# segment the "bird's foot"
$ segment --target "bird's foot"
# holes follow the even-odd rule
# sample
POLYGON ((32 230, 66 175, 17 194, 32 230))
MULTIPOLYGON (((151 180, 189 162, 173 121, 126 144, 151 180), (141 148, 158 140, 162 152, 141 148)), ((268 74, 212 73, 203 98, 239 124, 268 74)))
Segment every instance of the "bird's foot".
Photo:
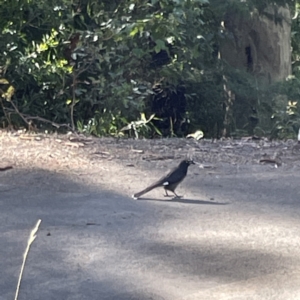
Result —
POLYGON ((171 199, 180 199, 184 197, 180 195, 176 195, 171 199))
POLYGON ((165 194, 164 197, 173 197, 173 195, 171 195, 165 194))

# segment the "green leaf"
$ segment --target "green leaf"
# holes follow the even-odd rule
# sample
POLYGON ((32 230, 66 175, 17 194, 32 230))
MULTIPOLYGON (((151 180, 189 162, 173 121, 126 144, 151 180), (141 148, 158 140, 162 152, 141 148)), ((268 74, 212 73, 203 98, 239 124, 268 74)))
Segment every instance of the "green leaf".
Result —
POLYGON ((2 97, 6 99, 6 101, 9 101, 7 102, 11 101, 11 99, 15 92, 15 88, 11 85, 11 87, 10 85, 8 89, 3 95, 2 93, 2 97))
POLYGON ((0 78, 0 84, 9 84, 9 81, 8 80, 4 78, 0 78))
POLYGON ((166 50, 167 49, 164 41, 160 39, 156 39, 158 40, 155 40, 155 44, 156 44, 155 48, 154 48, 156 53, 158 53, 162 50, 166 50))
POLYGON ((134 27, 133 29, 129 34, 130 37, 134 37, 139 31, 139 28, 138 27, 134 27))
POLYGON ((145 114, 146 113, 141 113, 141 119, 143 122, 147 122, 147 120, 145 114))

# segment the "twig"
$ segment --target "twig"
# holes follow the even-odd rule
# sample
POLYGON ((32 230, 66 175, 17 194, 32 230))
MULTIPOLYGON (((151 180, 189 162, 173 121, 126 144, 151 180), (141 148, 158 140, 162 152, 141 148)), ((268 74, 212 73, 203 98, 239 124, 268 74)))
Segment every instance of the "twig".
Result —
POLYGON ((18 108, 14 103, 13 101, 9 101, 12 105, 17 113, 23 120, 27 125, 28 127, 29 130, 31 126, 31 125, 24 117, 20 112, 18 108))
MULTIPOLYGON (((11 122, 9 117, 7 113, 1 97, 0 96, 0 101, 2 108, 3 111, 6 119, 7 119, 8 125, 11 126, 11 122)), ((3 93, 2 90, 1 92, 3 93)))
POLYGON ((93 59, 87 66, 76 73, 76 72, 73 73, 72 88, 72 101, 70 109, 70 116, 71 120, 72 130, 75 131, 74 114, 74 108, 76 104, 76 99, 75 90, 77 83, 77 79, 79 76, 81 74, 87 70, 91 66, 94 61, 93 59))
POLYGON ((58 128, 62 127, 66 127, 70 129, 71 130, 72 130, 71 126, 68 124, 59 124, 49 120, 45 119, 41 117, 35 116, 36 117, 32 116, 24 115, 25 116, 27 120, 35 120, 42 121, 42 122, 51 124, 52 126, 58 128))
MULTIPOLYGON (((46 123, 50 124, 54 127, 58 128, 62 127, 66 127, 71 130, 72 130, 71 126, 68 124, 60 124, 46 119, 38 116, 32 116, 25 114, 23 114, 17 111, 17 113, 22 115, 25 119, 26 120, 37 120, 46 123)), ((16 111, 9 108, 5 108, 5 110, 12 112, 14 112, 16 111)))
POLYGON ((11 166, 5 166, 7 167, 2 167, 1 166, 0 171, 4 171, 9 170, 14 168, 11 166))
POLYGON ((23 262, 21 268, 21 270, 19 276, 16 292, 14 300, 17 300, 20 288, 22 277, 25 265, 26 260, 31 246, 34 241, 36 237, 36 234, 39 228, 40 222, 41 224, 41 220, 40 218, 37 222, 37 223, 31 232, 28 240, 26 249, 23 256, 23 262))
POLYGON ((71 119, 72 129, 73 130, 75 129, 74 116, 74 107, 76 103, 76 99, 75 96, 76 98, 75 92, 76 80, 77 76, 74 74, 73 74, 72 91, 72 101, 70 109, 70 115, 71 119))

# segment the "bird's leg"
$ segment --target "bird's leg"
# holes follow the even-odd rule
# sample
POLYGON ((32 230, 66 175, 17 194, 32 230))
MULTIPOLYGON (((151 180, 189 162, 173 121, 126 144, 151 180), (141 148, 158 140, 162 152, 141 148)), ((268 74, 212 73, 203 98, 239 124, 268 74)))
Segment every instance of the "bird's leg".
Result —
POLYGON ((167 191, 167 189, 165 189, 165 193, 164 197, 174 197, 171 199, 181 198, 184 196, 177 195, 175 191, 173 191, 169 190, 176 196, 169 195, 167 191))
POLYGON ((165 193, 164 197, 172 197, 172 196, 168 194, 167 190, 165 188, 165 193))

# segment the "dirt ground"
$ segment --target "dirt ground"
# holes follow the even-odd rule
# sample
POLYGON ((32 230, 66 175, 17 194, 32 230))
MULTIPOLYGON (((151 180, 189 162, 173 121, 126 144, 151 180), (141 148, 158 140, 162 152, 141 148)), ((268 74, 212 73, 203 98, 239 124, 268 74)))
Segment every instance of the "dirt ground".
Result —
POLYGON ((19 299, 137 299, 171 299, 300 299, 300 188, 300 148, 295 141, 272 141, 250 139, 213 141, 209 140, 166 139, 156 140, 134 140, 102 138, 98 139, 72 135, 31 135, 20 132, 12 133, 0 132, 1 168, 12 166, 10 170, 0 172, 0 256, 0 299, 13 299, 23 254, 30 231, 38 219, 42 220, 36 239, 29 253, 21 286, 19 299), (190 167, 187 178, 177 189, 178 194, 184 195, 183 199, 166 200, 161 189, 153 190, 137 201, 131 199, 132 194, 141 190, 186 157, 192 157, 197 164, 190 167))

